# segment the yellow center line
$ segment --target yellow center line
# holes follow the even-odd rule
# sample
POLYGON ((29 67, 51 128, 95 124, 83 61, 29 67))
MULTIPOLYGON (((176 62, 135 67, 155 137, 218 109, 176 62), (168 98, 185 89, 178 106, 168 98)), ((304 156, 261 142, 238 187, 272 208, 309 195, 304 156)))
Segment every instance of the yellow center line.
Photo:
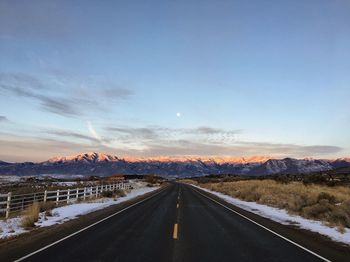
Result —
POLYGON ((176 224, 178 223, 174 224, 173 239, 177 239, 178 237, 178 224, 176 224))

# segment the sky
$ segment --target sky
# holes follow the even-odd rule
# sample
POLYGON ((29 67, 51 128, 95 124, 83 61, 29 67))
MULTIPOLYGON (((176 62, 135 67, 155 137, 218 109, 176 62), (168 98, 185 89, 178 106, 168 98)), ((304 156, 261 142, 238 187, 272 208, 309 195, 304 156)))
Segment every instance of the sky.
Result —
POLYGON ((48 0, 32 1, 0 0, 0 159, 9 162, 30 161, 43 161, 51 157, 95 151, 122 156, 251 156, 332 158, 350 156, 350 16, 350 2, 346 0, 305 0, 281 1, 239 0, 127 1, 54 1, 48 0))

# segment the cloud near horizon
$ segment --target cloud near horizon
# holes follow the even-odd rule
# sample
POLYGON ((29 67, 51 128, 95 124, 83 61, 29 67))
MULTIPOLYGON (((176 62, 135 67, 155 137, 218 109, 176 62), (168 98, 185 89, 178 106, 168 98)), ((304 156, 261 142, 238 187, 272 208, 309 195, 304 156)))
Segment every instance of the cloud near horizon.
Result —
POLYGON ((338 154, 343 150, 341 147, 324 145, 307 145, 264 143, 255 142, 237 141, 230 143, 217 143, 197 140, 179 139, 152 139, 155 137, 153 133, 148 137, 144 135, 149 131, 135 129, 141 134, 135 134, 142 137, 142 141, 135 144, 126 146, 129 142, 129 137, 124 141, 116 141, 120 144, 113 143, 113 139, 107 138, 103 144, 96 138, 75 132, 51 130, 47 130, 46 133, 54 137, 32 137, 8 135, 0 133, 0 146, 2 150, 0 154, 0 159, 7 161, 44 161, 54 156, 59 156, 72 155, 84 152, 96 151, 115 155, 123 157, 127 156, 144 157, 167 156, 248 156, 261 155, 279 158, 284 157, 293 157, 297 158, 310 157, 327 157, 331 155, 338 154), (63 139, 68 137, 68 141, 63 139), (80 139, 78 143, 76 139, 80 139))
POLYGON ((150 141, 154 142, 158 140, 163 141, 161 140, 184 139, 189 137, 192 139, 198 139, 202 141, 223 141, 228 142, 236 139, 236 135, 241 134, 243 131, 239 129, 235 130, 228 130, 203 126, 196 128, 171 128, 154 126, 148 127, 128 127, 130 126, 112 127, 110 126, 105 128, 106 131, 111 133, 118 138, 128 141, 133 139, 137 139, 150 141))

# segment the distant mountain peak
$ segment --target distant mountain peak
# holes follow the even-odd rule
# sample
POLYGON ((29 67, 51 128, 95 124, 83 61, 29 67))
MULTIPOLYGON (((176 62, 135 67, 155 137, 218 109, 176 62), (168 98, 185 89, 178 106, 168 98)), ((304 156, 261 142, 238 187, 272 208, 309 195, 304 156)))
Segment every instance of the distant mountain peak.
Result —
POLYGON ((93 152, 90 152, 86 153, 82 153, 77 155, 69 156, 55 157, 51 158, 47 161, 45 161, 49 163, 62 162, 80 162, 78 161, 91 162, 114 161, 118 160, 118 157, 102 153, 93 152))

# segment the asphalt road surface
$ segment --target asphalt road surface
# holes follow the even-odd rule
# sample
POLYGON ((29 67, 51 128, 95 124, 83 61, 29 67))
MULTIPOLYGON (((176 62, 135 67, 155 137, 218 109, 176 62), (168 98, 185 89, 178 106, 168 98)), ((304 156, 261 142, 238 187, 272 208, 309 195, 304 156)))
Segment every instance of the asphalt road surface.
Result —
MULTIPOLYGON (((285 227, 254 215, 250 218, 282 235, 285 239, 237 214, 231 211, 233 207, 222 201, 216 199, 209 195, 190 186, 174 183, 164 189, 135 205, 130 206, 109 218, 59 242, 48 247, 52 242, 47 239, 43 250, 28 250, 29 256, 23 260, 28 261, 160 261, 300 261, 324 261, 325 254, 329 260, 336 261, 347 260, 349 253, 342 253, 321 242, 317 244, 317 236, 300 233, 292 233, 297 229, 279 229, 285 227), (295 242, 300 238, 302 243, 298 246, 290 242, 290 235, 295 242), (304 243, 311 243, 306 248, 304 243)), ((249 212, 237 210, 248 216, 249 212)), ((15 259, 23 258, 23 254, 19 255, 15 259)))

